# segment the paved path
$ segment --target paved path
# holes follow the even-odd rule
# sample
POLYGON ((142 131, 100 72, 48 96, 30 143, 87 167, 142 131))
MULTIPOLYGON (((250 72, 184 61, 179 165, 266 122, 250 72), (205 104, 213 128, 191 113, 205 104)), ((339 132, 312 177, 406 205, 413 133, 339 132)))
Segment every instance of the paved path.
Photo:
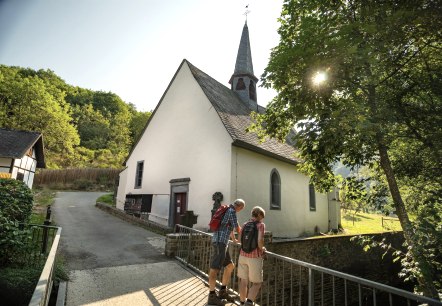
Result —
POLYGON ((81 305, 184 305, 206 305, 208 290, 203 281, 187 270, 176 261, 164 256, 164 236, 156 234, 121 220, 95 207, 95 200, 104 193, 90 192, 59 192, 53 206, 54 222, 63 228, 61 237, 60 252, 65 257, 71 278, 68 284, 66 306, 81 305))

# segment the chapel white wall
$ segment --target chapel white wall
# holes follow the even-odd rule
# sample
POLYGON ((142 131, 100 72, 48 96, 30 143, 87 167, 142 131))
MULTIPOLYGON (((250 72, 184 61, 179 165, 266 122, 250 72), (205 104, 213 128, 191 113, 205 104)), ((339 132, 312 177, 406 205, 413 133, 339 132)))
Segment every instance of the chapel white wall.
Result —
MULTIPOLYGON (((149 194, 170 196, 171 188, 169 180, 183 178, 190 178, 188 195, 187 210, 193 210, 198 216, 198 223, 195 228, 207 229, 213 202, 211 198, 213 193, 220 190, 226 198, 230 198, 230 185, 231 139, 213 106, 207 98, 192 75, 187 63, 184 63, 166 93, 151 119, 144 133, 127 162, 126 180, 124 189, 120 185, 118 198, 123 199, 127 193, 138 194, 149 194), (134 188, 136 166, 138 161, 144 161, 142 188, 138 189, 134 188)), ((169 206, 169 201, 162 200, 152 202, 152 211, 159 211, 165 215, 165 208, 157 205, 169 206)))
POLYGON ((310 211, 309 202, 309 178, 296 170, 296 166, 288 163, 284 162, 238 147, 233 147, 232 152, 232 199, 237 198, 243 198, 246 202, 246 208, 238 214, 238 219, 241 224, 247 220, 250 216, 250 211, 254 206, 258 205, 264 208, 266 212, 266 216, 264 220, 267 230, 272 232, 274 237, 296 237, 308 234, 313 234, 315 226, 318 226, 320 231, 327 231, 328 227, 328 206, 327 195, 316 193, 316 211, 310 211), (270 176, 273 169, 277 170, 281 179, 281 210, 270 210, 270 176))

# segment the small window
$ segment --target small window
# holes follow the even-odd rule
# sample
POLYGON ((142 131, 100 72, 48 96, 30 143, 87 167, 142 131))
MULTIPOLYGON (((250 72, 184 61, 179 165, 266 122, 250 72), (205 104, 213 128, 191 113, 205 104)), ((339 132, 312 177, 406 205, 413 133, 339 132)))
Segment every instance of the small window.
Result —
POLYGON ((310 211, 316 211, 316 205, 315 192, 314 185, 310 184, 309 185, 309 203, 310 211))
POLYGON ((244 82, 243 78, 239 78, 236 86, 236 90, 242 90, 246 89, 246 86, 244 82))
POLYGON ((142 186, 143 171, 144 165, 144 161, 139 161, 137 164, 136 174, 135 183, 135 188, 141 188, 142 186))
POLYGON ((256 96, 256 89, 253 81, 251 79, 249 86, 249 96, 251 100, 256 101, 257 101, 256 96))
POLYGON ((281 183, 279 174, 277 170, 273 169, 271 173, 271 190, 270 209, 276 210, 280 210, 281 208, 281 183))

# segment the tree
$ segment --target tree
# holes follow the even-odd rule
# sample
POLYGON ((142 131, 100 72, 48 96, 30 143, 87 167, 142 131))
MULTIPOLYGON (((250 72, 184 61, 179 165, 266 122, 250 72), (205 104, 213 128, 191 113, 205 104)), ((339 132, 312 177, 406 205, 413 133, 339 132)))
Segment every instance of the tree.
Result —
POLYGON ((151 112, 143 112, 134 110, 132 118, 130 124, 131 144, 135 144, 143 131, 144 128, 151 115, 151 112))
MULTIPOLYGON (((256 123, 252 128, 262 134, 283 140, 294 125, 298 129, 295 138, 300 156, 305 161, 299 168, 309 175, 316 188, 324 191, 329 189, 335 182, 331 166, 340 160, 346 166, 353 168, 363 165, 372 167, 379 166, 385 179, 404 233, 411 257, 415 264, 413 274, 417 278, 420 290, 427 296, 438 298, 437 288, 441 286, 436 280, 441 271, 434 259, 426 251, 420 222, 412 222, 409 217, 410 205, 404 201, 404 190, 412 188, 415 181, 421 186, 432 186, 420 192, 426 198, 415 201, 415 210, 425 215, 437 211, 424 226, 436 234, 441 222, 441 207, 442 97, 442 2, 434 0, 367 0, 332 1, 314 0, 286 0, 279 22, 280 43, 272 51, 269 63, 262 77, 263 85, 277 89, 278 95, 269 105, 264 115, 255 115, 256 123), (414 155, 404 155, 405 151, 414 155)), ((440 235, 434 234, 430 240, 441 244, 440 235)))
POLYGON ((74 147, 78 145, 80 140, 77 132, 75 128, 71 123, 72 119, 70 106, 64 100, 65 93, 53 85, 44 81, 37 76, 27 76, 23 77, 20 73, 20 68, 0 65, 0 126, 13 129, 36 131, 43 133, 45 149, 49 167, 58 167, 64 165, 52 163, 56 156, 63 156, 67 157, 73 154, 74 147))

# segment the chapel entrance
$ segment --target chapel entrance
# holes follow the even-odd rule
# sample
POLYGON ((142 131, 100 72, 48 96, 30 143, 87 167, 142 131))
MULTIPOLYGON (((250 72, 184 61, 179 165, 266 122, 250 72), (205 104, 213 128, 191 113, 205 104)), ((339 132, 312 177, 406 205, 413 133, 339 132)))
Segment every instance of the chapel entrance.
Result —
POLYGON ((180 222, 180 215, 184 215, 187 210, 187 202, 186 204, 187 193, 175 193, 174 197, 175 199, 175 224, 179 224, 180 222))

